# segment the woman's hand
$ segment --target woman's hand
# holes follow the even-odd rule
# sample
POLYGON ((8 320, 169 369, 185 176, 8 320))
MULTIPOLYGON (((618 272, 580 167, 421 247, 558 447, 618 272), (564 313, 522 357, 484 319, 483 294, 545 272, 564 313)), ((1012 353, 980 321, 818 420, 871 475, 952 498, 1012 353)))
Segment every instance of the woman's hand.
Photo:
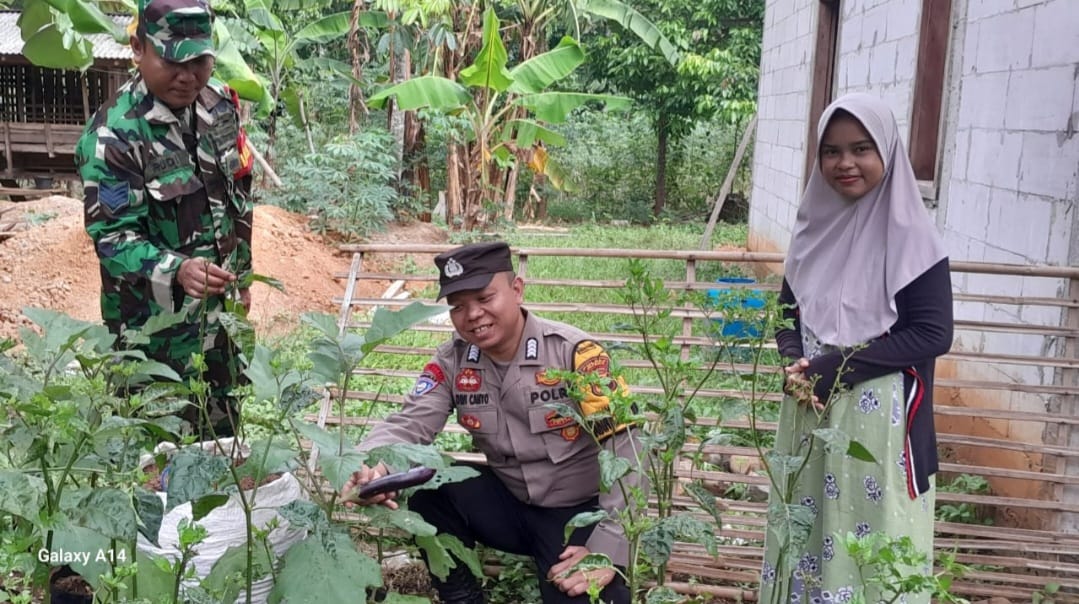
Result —
POLYGON ((823 412, 825 407, 813 392, 813 385, 804 372, 809 366, 809 360, 803 357, 784 368, 785 377, 784 391, 796 399, 800 404, 811 405, 818 412, 823 412))

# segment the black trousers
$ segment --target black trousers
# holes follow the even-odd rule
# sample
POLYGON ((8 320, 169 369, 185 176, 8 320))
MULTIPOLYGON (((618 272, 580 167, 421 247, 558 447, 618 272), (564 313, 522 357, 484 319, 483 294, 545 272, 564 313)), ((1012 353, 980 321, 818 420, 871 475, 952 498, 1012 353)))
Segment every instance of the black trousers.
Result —
MULTIPOLYGON (((476 469, 481 475, 464 481, 443 485, 438 490, 418 490, 408 501, 408 507, 421 515, 441 532, 454 535, 470 548, 478 542, 500 551, 532 557, 537 567, 540 590, 544 604, 588 604, 588 595, 570 597, 547 579, 547 574, 567 546, 562 543, 566 523, 578 513, 598 509, 597 500, 567 508, 543 508, 519 502, 487 466, 462 463, 476 469)), ((603 603, 629 604, 630 595, 622 577, 617 574, 601 593, 603 603)), ((577 528, 566 545, 584 545, 593 530, 593 526, 577 528)), ((466 570, 450 574, 446 584, 476 579, 466 570)), ((445 586, 458 591, 464 586, 458 584, 445 586)), ((443 582, 434 581, 441 594, 443 582)))

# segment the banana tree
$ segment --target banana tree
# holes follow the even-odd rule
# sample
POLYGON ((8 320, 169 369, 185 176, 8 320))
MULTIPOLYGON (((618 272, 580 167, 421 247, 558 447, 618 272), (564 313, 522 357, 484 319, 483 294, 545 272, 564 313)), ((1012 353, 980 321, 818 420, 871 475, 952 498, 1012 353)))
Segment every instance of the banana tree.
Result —
MULTIPOLYGON (((460 154, 451 148, 447 180, 447 223, 467 229, 486 224, 504 202, 500 185, 505 173, 517 160, 516 151, 522 149, 542 149, 544 145, 564 145, 564 138, 547 125, 564 121, 571 111, 589 102, 598 101, 613 109, 626 108, 630 100, 619 96, 550 91, 551 86, 571 74, 585 59, 584 51, 574 39, 566 37, 555 48, 509 69, 506 49, 499 35, 499 20, 491 8, 484 15, 483 44, 473 64, 461 70, 457 81, 437 76, 423 76, 387 88, 371 96, 368 103, 379 107, 392 96, 402 110, 426 108, 467 119, 469 129, 460 154), (525 109, 525 117, 516 117, 517 108, 525 109)), ((557 177, 556 167, 550 162, 534 161, 529 164, 547 175, 557 177)))
MULTIPOLYGON (((313 23, 291 31, 285 27, 282 19, 273 12, 270 0, 245 0, 244 4, 247 14, 248 26, 259 42, 260 48, 257 54, 270 83, 270 96, 273 100, 284 99, 286 108, 308 136, 308 146, 313 154, 315 150, 303 101, 303 86, 290 76, 298 68, 304 66, 314 67, 319 62, 312 58, 305 58, 298 53, 304 46, 312 44, 324 44, 343 37, 349 33, 350 12, 333 13, 318 19, 313 23)), ((267 155, 271 154, 276 137, 276 113, 270 112, 268 131, 270 136, 267 155)), ((342 71, 351 74, 352 67, 343 64, 342 71)))

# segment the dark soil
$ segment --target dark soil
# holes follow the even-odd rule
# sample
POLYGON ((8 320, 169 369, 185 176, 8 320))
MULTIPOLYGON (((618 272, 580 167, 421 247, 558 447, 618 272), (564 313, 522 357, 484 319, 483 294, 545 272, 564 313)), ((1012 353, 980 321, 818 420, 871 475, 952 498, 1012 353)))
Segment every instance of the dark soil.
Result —
POLYGON ((52 604, 93 604, 93 591, 90 584, 69 567, 65 566, 54 570, 50 583, 51 599, 52 604))
MULTIPOLYGON (((155 492, 163 492, 159 469, 156 464, 151 463, 143 468, 147 478, 144 484, 149 489, 155 492)), ((243 491, 248 491, 256 487, 254 478, 250 476, 245 476, 241 478, 239 485, 243 491)), ((282 476, 282 473, 272 473, 265 476, 258 484, 258 486, 263 486, 276 480, 282 476)), ((234 467, 240 467, 245 463, 245 459, 234 460, 234 467)))

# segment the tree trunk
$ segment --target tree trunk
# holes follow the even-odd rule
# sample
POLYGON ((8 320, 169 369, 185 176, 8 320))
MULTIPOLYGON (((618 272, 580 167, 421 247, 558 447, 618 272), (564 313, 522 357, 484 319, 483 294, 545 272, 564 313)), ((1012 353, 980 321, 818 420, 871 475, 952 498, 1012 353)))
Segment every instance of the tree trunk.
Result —
POLYGON ((450 143, 447 152, 446 179, 446 224, 451 229, 455 229, 456 222, 462 218, 465 200, 465 181, 461 176, 467 172, 467 167, 463 165, 462 157, 463 151, 462 146, 454 143, 450 143))
POLYGON ((430 192, 430 172, 426 156, 425 145, 425 131, 423 123, 417 116, 415 111, 406 111, 405 116, 405 139, 403 181, 408 183, 417 191, 430 192))
MULTIPOLYGON (((398 110, 395 101, 391 99, 387 106, 388 128, 392 134, 396 143, 395 148, 397 166, 402 166, 406 141, 405 112, 398 110)), ((402 49, 391 54, 393 63, 392 68, 392 84, 406 81, 410 78, 411 67, 410 52, 406 49, 402 49)), ((401 178, 401 171, 397 176, 401 178)))
POLYGON ((521 158, 519 155, 517 161, 511 166, 507 172, 503 200, 503 218, 508 222, 512 223, 514 219, 516 196, 516 188, 520 170, 521 158))
MULTIPOLYGON (((364 0, 355 0, 350 17, 350 26, 347 43, 351 58, 353 77, 358 81, 362 81, 363 67, 370 58, 369 49, 364 41, 360 41, 360 34, 359 19, 366 6, 364 0)), ((363 98, 363 91, 355 83, 351 83, 349 89, 349 134, 355 134, 359 129, 359 122, 358 113, 362 111, 366 117, 369 113, 363 98)))
POLYGON ((655 197, 653 211, 654 218, 658 218, 665 208, 667 191, 666 190, 666 176, 669 129, 669 122, 666 113, 661 112, 656 126, 657 130, 657 151, 655 197))

